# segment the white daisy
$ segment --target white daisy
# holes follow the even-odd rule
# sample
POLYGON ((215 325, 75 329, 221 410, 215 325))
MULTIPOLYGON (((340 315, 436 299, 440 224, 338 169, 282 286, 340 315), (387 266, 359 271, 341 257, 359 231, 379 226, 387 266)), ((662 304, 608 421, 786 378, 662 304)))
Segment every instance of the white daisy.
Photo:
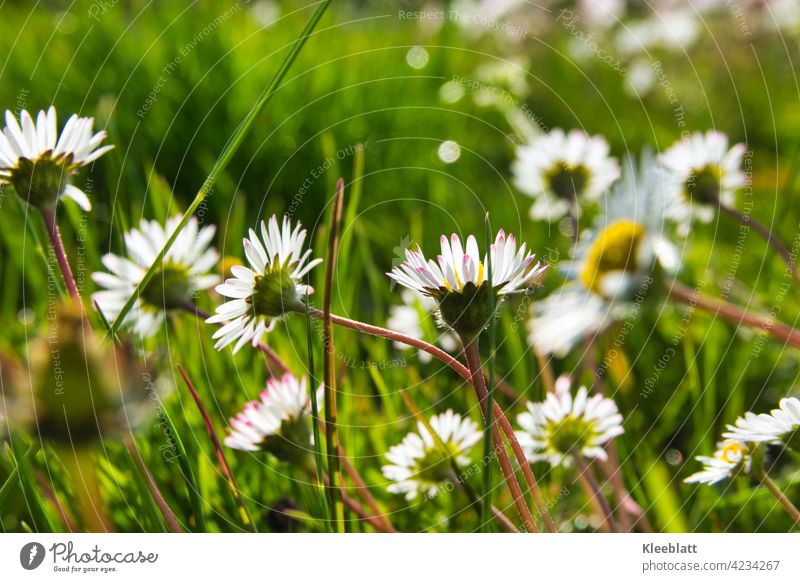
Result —
POLYGON ((479 332, 487 323, 490 314, 486 313, 488 303, 487 262, 491 256, 492 274, 492 287, 497 304, 507 295, 522 292, 539 277, 546 267, 535 261, 535 255, 527 252, 525 242, 518 250, 516 240, 512 234, 506 235, 502 229, 498 233, 488 255, 481 262, 476 238, 470 234, 464 248, 458 235, 454 234, 448 239, 445 235, 440 238, 441 252, 436 261, 426 259, 419 245, 416 251, 406 250, 406 260, 386 275, 407 288, 437 300, 440 319, 446 325, 460 334, 473 334, 479 332))
MULTIPOLYGON (((387 327, 392 330, 396 331, 417 339, 425 339, 423 328, 423 319, 436 309, 436 301, 426 296, 413 294, 408 290, 404 290, 401 294, 404 304, 390 306, 387 327)), ((449 332, 445 331, 438 336, 438 342, 447 352, 454 352, 458 347, 457 339, 449 332)), ((416 353, 422 363, 431 362, 432 356, 426 352, 420 350, 416 353)), ((400 342, 393 342, 393 346, 397 349, 402 350, 412 349, 412 347, 400 342)))
POLYGON ((715 210, 720 203, 731 207, 735 202, 735 191, 745 186, 748 180, 741 168, 746 149, 745 144, 737 144, 729 148, 727 135, 719 132, 709 131, 705 133, 695 133, 677 143, 659 157, 663 166, 674 174, 677 183, 666 208, 666 216, 677 223, 679 233, 683 236, 688 234, 692 219, 707 223, 713 219, 715 210))
POLYGON ((756 414, 752 412, 747 412, 744 417, 738 417, 733 426, 729 425, 728 432, 724 433, 723 437, 750 443, 784 443, 800 450, 800 422, 800 399, 793 397, 780 399, 779 408, 773 410, 769 413, 756 414))
MULTIPOLYGON (((219 256, 216 250, 210 245, 216 229, 212 225, 199 228, 196 218, 191 217, 168 251, 161 266, 141 292, 130 312, 126 316, 124 322, 143 337, 153 336, 163 323, 167 311, 184 308, 190 303, 196 292, 210 288, 219 281, 219 276, 208 273, 217 263, 219 256)), ((110 253, 102 256, 102 262, 109 272, 94 272, 91 278, 104 289, 93 294, 92 299, 109 321, 114 320, 181 221, 180 215, 168 219, 164 227, 156 221, 142 220, 138 229, 134 228, 124 235, 127 258, 110 253)))
POLYGON ((717 448, 713 456, 699 456, 695 458, 704 464, 704 469, 684 479, 685 483, 702 483, 711 485, 732 476, 741 468, 746 474, 750 472, 751 459, 747 445, 742 442, 729 439, 717 444, 717 448))
POLYGON ((566 134, 560 129, 555 129, 540 136, 530 143, 519 148, 512 169, 515 185, 519 190, 536 199, 529 213, 533 219, 555 221, 567 215, 573 207, 577 212, 580 200, 597 200, 621 174, 617 160, 609 156, 609 145, 602 137, 589 135, 579 130, 573 130, 566 134))
POLYGON ((589 458, 608 459, 604 445, 613 438, 624 433, 622 425, 623 419, 614 401, 597 394, 589 397, 587 387, 580 387, 574 399, 571 394, 571 382, 568 377, 562 376, 557 380, 555 393, 549 393, 543 403, 527 403, 528 412, 520 414, 517 420, 523 430, 515 433, 530 462, 547 461, 551 466, 572 466, 574 454, 589 458))
POLYGON ((660 268, 673 273, 680 263, 677 250, 662 234, 665 201, 672 179, 645 154, 637 172, 632 161, 628 160, 624 177, 611 194, 605 198, 605 205, 594 229, 584 232, 580 242, 573 251, 573 259, 562 264, 559 269, 570 281, 556 292, 532 305, 533 318, 529 321, 529 340, 540 353, 564 356, 580 341, 605 329, 612 323, 630 316, 645 297, 660 268))
POLYGON ((254 345, 260 342, 266 332, 271 331, 279 318, 290 310, 302 310, 301 296, 313 291, 301 281, 312 268, 321 263, 322 259, 309 260, 311 253, 310 249, 303 252, 303 245, 308 232, 298 222, 293 230, 289 216, 284 217, 282 227, 278 223, 277 217, 273 214, 268 223, 261 221, 261 238, 250 228, 248 238, 243 239, 244 249, 250 267, 234 266, 230 269, 235 277, 216 287, 218 293, 231 299, 217 308, 215 315, 208 319, 207 323, 226 323, 212 337, 217 340, 215 347, 221 349, 235 341, 234 353, 250 340, 254 345))
POLYGON ((476 423, 470 419, 462 417, 449 409, 444 413, 430 418, 430 425, 446 448, 444 451, 422 422, 418 422, 418 433, 410 432, 399 445, 393 446, 385 456, 391 464, 382 466, 383 475, 393 482, 388 487, 388 492, 405 494, 406 500, 413 500, 420 493, 429 497, 436 496, 441 485, 450 482, 453 477, 452 460, 460 467, 466 466, 469 462, 467 455, 473 446, 481 439, 483 434, 476 423))
POLYGON ((280 378, 269 378, 265 389, 261 392, 260 399, 248 402, 240 413, 230 421, 231 428, 224 441, 225 445, 231 448, 247 451, 265 451, 271 453, 281 460, 291 461, 300 459, 305 456, 311 443, 311 402, 306 377, 298 379, 290 373, 286 373, 280 378))
POLYGON ((104 131, 93 133, 93 118, 83 118, 73 115, 69 118, 59 136, 57 129, 56 110, 51 106, 47 112, 39 111, 35 123, 28 110, 21 111, 19 124, 10 110, 5 112, 6 125, 0 137, 0 185, 8 183, 13 185, 18 195, 32 205, 39 208, 53 207, 62 196, 73 199, 83 210, 91 210, 91 204, 85 193, 70 183, 71 177, 79 167, 87 165, 114 147, 110 145, 98 147, 106 135, 104 131))

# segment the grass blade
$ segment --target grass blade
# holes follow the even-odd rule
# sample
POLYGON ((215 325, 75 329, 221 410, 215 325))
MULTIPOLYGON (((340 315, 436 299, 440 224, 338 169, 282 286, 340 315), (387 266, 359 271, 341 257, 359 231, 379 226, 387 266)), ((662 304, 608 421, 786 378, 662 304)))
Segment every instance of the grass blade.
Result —
POLYGON ((217 436, 210 418, 192 382, 183 368, 180 365, 178 368, 200 412, 210 438, 211 438, 220 466, 227 481, 231 492, 239 509, 241 519, 245 526, 257 533, 256 527, 244 503, 230 467, 226 459, 220 442, 217 436))
POLYGON ((309 385, 312 413, 312 427, 314 443, 314 451, 317 485, 318 489, 321 493, 321 502, 325 512, 329 515, 329 520, 326 525, 329 529, 335 518, 327 501, 324 481, 325 469, 324 469, 319 418, 319 411, 316 390, 317 382, 315 374, 313 339, 313 332, 311 324, 311 318, 308 312, 309 306, 308 294, 305 296, 306 318, 307 348, 307 364, 309 379, 309 385))
POLYGON ((125 317, 132 308, 138 297, 160 267, 167 253, 191 217, 211 191, 216 181, 240 146, 245 136, 269 100, 277 91, 284 77, 329 5, 332 0, 323 0, 319 5, 291 48, 259 98, 229 139, 194 199, 177 226, 111 325, 110 333, 117 331, 125 317))
POLYGON ((339 229, 341 225, 344 189, 344 181, 340 178, 337 183, 331 210, 328 245, 326 256, 325 281, 323 301, 323 355, 324 359, 323 376, 326 439, 327 447, 329 482, 328 492, 329 502, 335 517, 333 524, 335 533, 341 532, 344 521, 344 510, 341 494, 341 482, 337 422, 336 385, 335 380, 335 348, 333 342, 333 325, 331 315, 332 286, 339 241, 339 229))

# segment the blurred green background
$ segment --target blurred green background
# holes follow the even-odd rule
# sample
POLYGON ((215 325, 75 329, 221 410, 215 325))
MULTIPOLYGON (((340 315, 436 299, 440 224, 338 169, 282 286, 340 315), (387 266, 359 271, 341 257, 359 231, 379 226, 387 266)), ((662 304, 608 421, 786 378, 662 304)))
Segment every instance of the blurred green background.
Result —
MULTIPOLYGON (((441 233, 482 233, 485 212, 550 261, 568 258, 569 240, 557 227, 528 219, 529 200, 511 185, 509 166, 529 128, 579 128, 604 135, 619 159, 647 147, 662 151, 688 131, 716 128, 747 144, 752 153, 752 190, 739 199, 790 243, 797 236, 800 213, 794 179, 800 119, 796 32, 759 26, 754 12, 747 35, 730 10, 700 15, 696 40, 684 47, 653 46, 643 51, 621 50, 613 35, 629 21, 596 31, 587 43, 557 20, 560 9, 578 10, 572 3, 546 3, 496 17, 527 32, 517 35, 479 25, 465 28, 440 4, 335 1, 198 215, 219 228, 215 244, 222 254, 241 259, 241 237, 257 220, 288 211, 311 229, 319 257, 325 252, 327 205, 340 174, 348 182, 347 219, 333 309, 351 317, 383 325, 400 296, 384 275, 410 240, 434 249, 441 233), (625 76, 586 49, 594 42, 626 67, 625 76), (446 164, 436 153, 444 140, 459 143, 459 160, 446 164), (407 13, 442 10, 444 16, 421 20, 407 13), (363 173, 355 169, 359 144, 363 144, 363 173)), ((87 218, 67 201, 59 218, 83 295, 95 290, 89 277, 104 252, 122 252, 121 233, 144 217, 163 219, 187 207, 228 138, 253 104, 314 8, 302 2, 243 1, 163 2, 82 0, 75 2, 5 2, 0 9, 0 106, 14 111, 58 106, 60 128, 71 111, 93 116, 117 147, 77 179, 95 204, 87 218)), ((766 492, 740 479, 727 489, 683 485, 680 480, 700 468, 692 456, 710 453, 725 424, 749 409, 765 411, 793 389, 799 369, 794 351, 695 313, 678 354, 661 369, 658 362, 682 323, 683 310, 671 305, 655 305, 644 311, 625 340, 626 363, 608 378, 607 394, 613 395, 625 417, 626 435, 617 440, 625 485, 658 531, 788 531, 792 524, 766 492), (642 383, 658 370, 652 394, 642 395, 642 383)), ((161 392, 145 406, 170 418, 186 452, 186 463, 166 462, 162 447, 171 445, 159 420, 144 420, 136 429, 137 444, 175 514, 191 530, 236 531, 243 528, 198 414, 175 369, 182 364, 195 381, 220 433, 245 401, 256 396, 266 377, 262 358, 248 349, 234 357, 214 352, 208 326, 181 315, 155 339, 139 345, 161 392)), ((397 391, 407 389, 429 416, 450 407, 479 419, 473 395, 453 374, 382 341, 338 330, 343 445, 399 530, 469 531, 478 527, 477 515, 457 493, 412 506, 386 492, 380 457, 416 425, 397 391), (399 360, 404 364, 382 370, 362 369, 362 363, 399 360)), ((16 389, 29 393, 36 376, 31 353, 47 329, 47 275, 41 226, 7 189, 0 200, 0 347, 6 417, 16 389)), ((783 265, 754 234, 747 235, 744 253, 736 249, 740 226, 722 218, 680 241, 684 264, 681 280, 769 313, 792 325, 800 314, 796 290, 784 291, 783 265)), ((0 434, 8 444, 0 457, 0 483, 5 483, 19 462, 27 487, 8 486, 0 500, 0 524, 5 531, 65 529, 69 526, 71 484, 52 444, 26 458, 23 453, 37 432, 0 434)), ((228 458, 260 530, 322 530, 323 512, 308 478, 272 459, 228 452, 228 458), (290 526, 272 510, 287 500, 310 519, 290 526)), ((93 448, 102 494, 119 531, 160 531, 165 527, 136 466, 118 437, 93 448)), ((517 398, 499 396, 510 418, 523 410, 524 399, 543 396, 536 363, 512 304, 504 310, 497 368, 519 392, 517 398)), ((592 530, 589 507, 569 472, 536 465, 563 530, 592 530), (558 495, 564 485, 576 494, 558 495)), ((280 326, 269 341, 298 374, 305 368, 305 322, 297 317, 280 326)), ((792 499, 800 496, 796 463, 781 463, 778 481, 792 499)), ((582 371, 580 354, 553 363, 557 371, 582 371)), ((498 486, 496 503, 513 514, 508 496, 498 486)), ((148 383, 136 375, 129 389, 142 394, 148 383)), ((552 269, 543 294, 561 282, 552 269)), ((206 296, 200 303, 210 310, 219 298, 206 296)), ((434 322, 427 320, 427 333, 435 338, 434 322)))

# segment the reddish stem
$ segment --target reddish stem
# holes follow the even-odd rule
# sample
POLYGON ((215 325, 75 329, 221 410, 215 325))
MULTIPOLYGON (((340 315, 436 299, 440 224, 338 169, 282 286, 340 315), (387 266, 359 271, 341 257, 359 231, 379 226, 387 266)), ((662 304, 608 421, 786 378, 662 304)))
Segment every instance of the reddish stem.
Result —
POLYGON ((41 208, 40 212, 44 222, 50 243, 52 249, 56 258, 61 274, 67 289, 71 297, 78 305, 82 305, 80 295, 68 261, 61 237, 57 222, 54 208, 41 208))
MULTIPOLYGON (((424 341, 398 332, 331 314, 332 323, 371 335, 384 338, 414 347, 431 355, 445 364, 452 369, 472 385, 472 377, 467 367, 451 355, 437 347, 424 341)), ((512 426, 499 405, 495 402, 493 408, 494 414, 510 445, 517 461, 521 467, 528 487, 531 491, 538 510, 550 532, 556 532, 555 525, 547 509, 535 478, 522 448, 517 439, 512 426)), ((315 309, 310 309, 308 314, 318 319, 322 317, 322 312, 315 309)))
MULTIPOLYGON (((498 461, 518 512, 526 528, 530 532, 539 531, 526 504, 507 453, 501 436, 495 425, 490 427, 498 461)), ((471 382, 475 389, 479 402, 484 421, 488 419, 488 390, 486 386, 478 349, 478 338, 476 337, 464 343, 464 351, 471 377, 471 382)))
POLYGON ((800 334, 795 329, 766 316, 759 314, 753 314, 729 303, 708 297, 677 282, 673 282, 667 293, 671 299, 690 306, 699 308, 719 316, 723 319, 736 325, 744 324, 748 326, 762 331, 787 344, 800 348, 800 334))

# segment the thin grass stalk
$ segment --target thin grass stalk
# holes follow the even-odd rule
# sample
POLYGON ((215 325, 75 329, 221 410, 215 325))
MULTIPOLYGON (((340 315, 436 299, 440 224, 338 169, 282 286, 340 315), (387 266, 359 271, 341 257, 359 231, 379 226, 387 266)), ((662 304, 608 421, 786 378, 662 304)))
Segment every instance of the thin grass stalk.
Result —
POLYGON ((673 282, 668 290, 669 298, 680 303, 695 307, 719 316, 723 319, 736 325, 744 324, 752 328, 762 331, 783 342, 796 348, 800 348, 800 332, 782 323, 776 321, 772 318, 761 314, 753 314, 727 302, 708 297, 677 282, 673 282))
POLYGON ((183 533, 184 531, 159 489, 151 473, 145 463, 143 459, 132 435, 128 434, 124 438, 126 447, 134 460, 137 466, 144 476, 148 487, 155 502, 168 526, 173 533, 183 533))
POLYGON ((608 532, 617 533, 619 529, 614 520, 612 511, 605 498, 593 474, 589 465, 581 455, 573 454, 577 476, 589 501, 599 515, 603 520, 601 524, 601 529, 608 532))
POLYGON ((63 244, 55 213, 55 208, 44 208, 39 210, 43 219, 48 236, 51 248, 56 258, 63 281, 70 296, 75 303, 82 307, 81 299, 63 244))
POLYGON ((224 148, 181 220, 111 325, 111 332, 116 332, 142 292, 161 265, 167 253, 192 216, 211 192, 214 185, 240 146, 249 130, 270 99, 278 90, 286 74, 328 7, 332 0, 322 0, 261 94, 254 105, 233 133, 224 148))
POLYGON ((492 243, 492 233, 488 212, 485 217, 485 233, 487 253, 487 268, 486 283, 488 287, 487 300, 487 306, 489 317, 487 333, 489 345, 488 368, 488 385, 486 415, 486 425, 484 429, 484 455, 485 463, 482 469, 483 482, 482 503, 482 515, 481 526, 483 531, 488 531, 489 523, 489 509, 492 504, 492 466, 491 459, 494 424, 494 393, 495 387, 494 374, 495 329, 494 319, 495 304, 493 290, 493 272, 491 247, 492 243))
MULTIPOLYGON (((19 470, 19 463, 14 456, 14 451, 7 444, 13 463, 13 467, 10 473, 0 489, 0 509, 2 509, 5 502, 13 489, 15 484, 20 483, 21 477, 19 470)), ((26 463, 33 455, 37 449, 36 443, 32 443, 23 454, 20 458, 26 463)))
MULTIPOLYGON (((311 319, 308 315, 308 295, 304 297, 306 313, 307 357, 307 366, 309 378, 309 387, 312 415, 312 424, 315 467, 315 478, 320 495, 323 508, 329 517, 328 528, 335 522, 335 514, 331 513, 333 509, 329 504, 324 479, 325 472, 323 458, 320 428, 320 420, 318 404, 316 393, 317 379, 316 381, 313 342, 313 334, 311 326, 311 319)), ((278 361, 283 365, 279 357, 278 361)))
POLYGON ((326 436, 329 485, 328 490, 329 500, 335 519, 333 523, 335 532, 341 532, 344 524, 344 517, 341 496, 341 483, 337 421, 336 383, 335 374, 335 349, 333 337, 333 324, 331 318, 332 285, 339 242, 339 231, 341 226, 344 192, 344 181, 340 178, 337 182, 330 216, 328 246, 326 253, 322 319, 323 325, 323 380, 326 436))
POLYGON ((225 456, 220 442, 215 431, 209 415, 198 393, 185 370, 179 364, 178 369, 200 412, 207 431, 214 447, 221 468, 230 490, 239 509, 241 519, 245 526, 255 532, 257 532, 256 526, 251 517, 244 503, 232 472, 225 456))
POLYGON ((782 506, 785 510, 792 518, 799 527, 800 525, 800 512, 792 502, 783 492, 777 484, 768 476, 764 469, 755 471, 756 476, 759 480, 769 491, 782 506))

